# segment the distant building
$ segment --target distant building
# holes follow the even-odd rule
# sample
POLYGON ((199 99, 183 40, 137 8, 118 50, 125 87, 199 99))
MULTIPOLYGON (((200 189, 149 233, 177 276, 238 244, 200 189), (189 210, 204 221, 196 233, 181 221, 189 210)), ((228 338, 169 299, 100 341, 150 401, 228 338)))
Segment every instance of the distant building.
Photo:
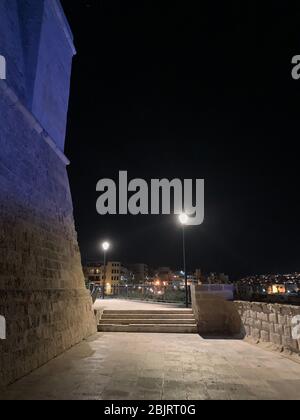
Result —
POLYGON ((228 284, 230 283, 229 276, 228 276, 223 273, 218 274, 216 273, 210 273, 210 274, 207 278, 207 283, 210 284, 228 284))
POLYGON ((129 273, 123 266, 122 268, 121 262, 109 261, 106 265, 105 270, 103 264, 99 263, 90 263, 83 268, 85 279, 87 284, 90 283, 94 283, 103 286, 104 280, 105 282, 106 294, 111 294, 113 291, 113 287, 121 284, 122 280, 122 275, 129 273))
POLYGON ((282 300, 299 304, 300 292, 300 273, 285 274, 273 274, 253 275, 242 278, 236 282, 236 290, 238 298, 247 299, 260 299, 258 298, 266 299, 270 299, 274 302, 282 302, 282 300))
POLYGON ((92 283, 99 284, 100 286, 102 279, 102 264, 100 263, 95 262, 91 262, 89 263, 83 267, 83 271, 85 279, 86 284, 92 283))
POLYGON ((287 289, 286 288, 285 284, 272 284, 267 287, 267 293, 270 294, 285 294, 287 289))
POLYGON ((121 281, 121 262, 117 262, 113 261, 115 262, 108 262, 106 266, 105 273, 103 272, 103 281, 105 278, 106 293, 107 294, 111 294, 112 292, 112 288, 115 286, 119 285, 121 281))
POLYGON ((131 274, 132 282, 136 284, 143 284, 148 280, 149 274, 149 270, 147 265, 142 263, 137 263, 135 264, 129 264, 128 263, 127 268, 131 274))
POLYGON ((133 274, 127 267, 121 266, 121 274, 120 283, 121 285, 132 284, 133 282, 133 274))
POLYGON ((169 267, 159 267, 156 274, 156 278, 163 283, 171 284, 169 283, 171 283, 173 279, 173 275, 174 275, 172 271, 169 267))

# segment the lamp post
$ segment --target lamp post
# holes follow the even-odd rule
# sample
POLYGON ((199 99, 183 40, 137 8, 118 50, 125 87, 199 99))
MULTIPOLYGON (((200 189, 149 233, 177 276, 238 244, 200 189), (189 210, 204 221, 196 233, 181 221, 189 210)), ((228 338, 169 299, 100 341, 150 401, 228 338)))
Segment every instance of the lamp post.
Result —
POLYGON ((102 244, 102 248, 104 253, 104 266, 103 281, 103 285, 102 298, 105 299, 105 293, 106 275, 106 254, 110 247, 110 246, 109 242, 105 242, 102 244))
POLYGON ((188 298, 188 284, 187 279, 186 260, 186 256, 185 237, 185 227, 187 224, 188 220, 188 216, 184 213, 183 213, 179 216, 179 220, 182 226, 182 230, 183 246, 183 261, 184 267, 185 287, 185 295, 186 307, 187 309, 189 305, 188 298))

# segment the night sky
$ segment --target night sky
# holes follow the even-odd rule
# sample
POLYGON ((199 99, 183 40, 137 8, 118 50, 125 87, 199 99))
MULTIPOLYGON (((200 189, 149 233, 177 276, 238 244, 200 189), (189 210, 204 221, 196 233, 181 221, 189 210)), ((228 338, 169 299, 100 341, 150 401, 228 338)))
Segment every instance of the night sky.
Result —
POLYGON ((162 265, 180 269, 182 265, 181 232, 174 216, 99 216, 96 212, 96 182, 102 178, 117 179, 119 170, 128 170, 130 178, 204 178, 206 183, 205 204, 205 223, 199 227, 189 227, 187 233, 188 269, 201 268, 205 271, 226 272, 234 278, 247 274, 300 271, 300 210, 299 187, 300 170, 298 149, 300 130, 300 81, 291 79, 292 57, 300 53, 300 12, 290 2, 274 1, 181 2, 76 0, 61 0, 74 34, 77 55, 74 60, 66 153, 71 161, 69 171, 79 243, 84 260, 102 259, 98 241, 109 238, 114 245, 109 258, 126 262, 144 262, 155 267, 162 265))

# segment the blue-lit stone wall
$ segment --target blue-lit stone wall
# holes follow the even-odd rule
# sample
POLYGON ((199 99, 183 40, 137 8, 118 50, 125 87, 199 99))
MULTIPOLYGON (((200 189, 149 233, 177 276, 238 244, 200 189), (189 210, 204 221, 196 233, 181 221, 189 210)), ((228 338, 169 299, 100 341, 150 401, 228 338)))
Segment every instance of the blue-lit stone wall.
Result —
POLYGON ((43 18, 43 23, 40 34, 40 39, 39 52, 36 71, 35 86, 32 99, 32 112, 38 119, 46 130, 55 141, 60 149, 64 151, 64 146, 69 95, 72 58, 75 52, 70 43, 72 35, 68 27, 65 24, 62 31, 62 18, 58 6, 55 6, 57 0, 45 0, 45 4, 43 18))
POLYGON ((49 0, 0 0, 0 51, 7 59, 7 81, 0 81, 0 315, 5 316, 7 323, 7 340, 0 340, 0 387, 12 382, 40 366, 96 331, 96 325, 90 296, 85 288, 73 216, 72 203, 64 156, 56 150, 55 144, 62 150, 64 135, 63 127, 66 119, 72 51, 70 44, 67 40, 63 21, 59 20, 49 0), (53 67, 49 66, 53 54, 59 50, 64 62, 53 67), (56 28, 52 35, 52 48, 50 44, 50 27, 56 28), (37 57, 34 51, 38 44, 40 49, 37 57), (61 103, 54 111, 56 99, 61 103), (40 107, 39 112, 34 110, 38 103, 40 107), (47 138, 47 133, 52 134, 51 139, 47 138), (58 90, 62 91, 58 100, 58 90), (25 37, 24 27, 28 33, 25 37))
POLYGON ((7 64, 7 69, 10 76, 10 84, 16 93, 22 101, 26 102, 26 86, 25 75, 24 58, 22 46, 21 32, 21 28, 19 20, 19 9, 17 0, 0 0, 0 54, 6 58, 7 64))
POLYGON ((60 150, 64 150, 71 70, 72 59, 75 52, 73 42, 73 36, 63 14, 60 4, 57 0, 0 0, 0 54, 7 59, 8 83, 27 107, 36 117, 56 143, 60 150))

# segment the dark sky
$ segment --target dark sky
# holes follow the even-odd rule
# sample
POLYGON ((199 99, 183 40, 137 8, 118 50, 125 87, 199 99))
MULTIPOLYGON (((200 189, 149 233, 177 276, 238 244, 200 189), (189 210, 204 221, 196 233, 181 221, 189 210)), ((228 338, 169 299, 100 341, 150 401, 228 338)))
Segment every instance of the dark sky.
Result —
POLYGON ((173 216, 99 216, 96 212, 96 182, 103 177, 117 179, 119 170, 128 170, 130 178, 204 178, 206 184, 205 207, 205 223, 199 227, 189 227, 187 234, 189 268, 201 267, 205 271, 227 272, 235 278, 244 274, 300 271, 300 241, 299 156, 298 149, 300 130, 300 82, 291 78, 291 58, 300 52, 300 12, 292 2, 272 1, 181 2, 143 1, 61 0, 74 33, 77 55, 74 61, 66 153, 72 162, 69 171, 80 247, 84 259, 102 258, 97 245, 102 238, 109 238, 113 244, 111 258, 131 262, 144 262, 154 266, 165 265, 181 267, 181 232, 173 216))

